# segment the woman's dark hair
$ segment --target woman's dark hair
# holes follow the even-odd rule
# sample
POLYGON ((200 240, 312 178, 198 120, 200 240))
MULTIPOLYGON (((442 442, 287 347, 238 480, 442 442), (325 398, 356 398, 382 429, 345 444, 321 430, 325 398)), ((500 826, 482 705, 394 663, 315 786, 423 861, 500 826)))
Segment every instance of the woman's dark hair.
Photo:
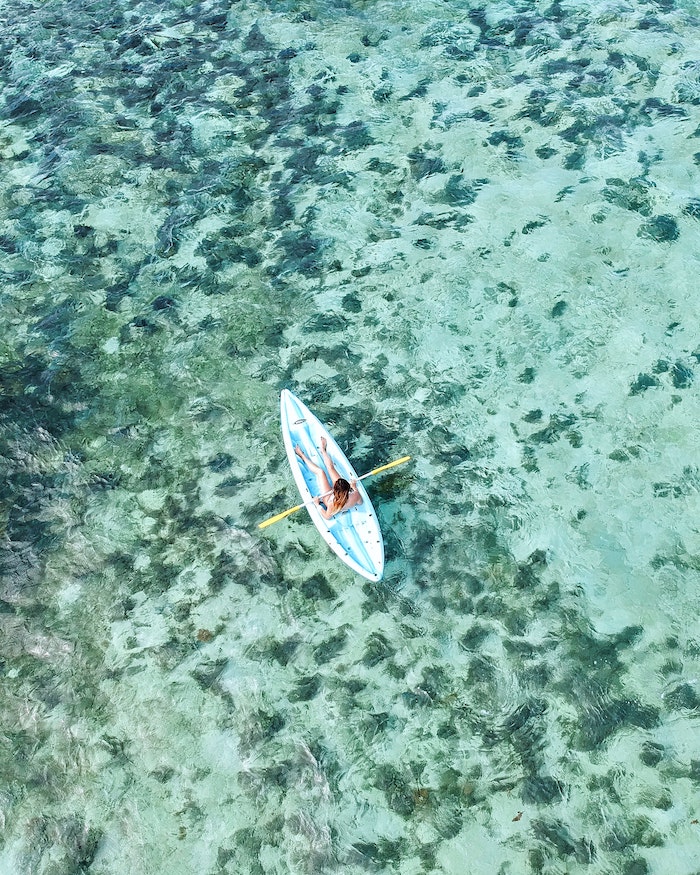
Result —
POLYGON ((343 478, 339 477, 335 482, 333 486, 333 495, 335 508, 340 509, 346 504, 349 496, 351 487, 349 482, 343 478))

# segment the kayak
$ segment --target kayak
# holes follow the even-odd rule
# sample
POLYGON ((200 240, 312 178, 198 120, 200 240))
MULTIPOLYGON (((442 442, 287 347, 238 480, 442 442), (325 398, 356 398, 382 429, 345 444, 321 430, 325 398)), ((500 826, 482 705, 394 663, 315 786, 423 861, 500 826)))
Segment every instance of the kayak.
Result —
POLYGON ((384 545, 376 513, 364 487, 348 459, 323 424, 291 391, 284 389, 280 398, 282 431, 285 448, 294 479, 310 516, 321 535, 333 552, 351 569, 370 581, 377 582, 382 578, 384 567, 384 545), (309 459, 323 466, 320 450, 322 436, 327 439, 327 450, 339 474, 349 481, 356 480, 356 488, 362 497, 361 503, 326 520, 313 502, 313 496, 318 495, 320 490, 316 475, 295 455, 295 446, 299 446, 309 459))

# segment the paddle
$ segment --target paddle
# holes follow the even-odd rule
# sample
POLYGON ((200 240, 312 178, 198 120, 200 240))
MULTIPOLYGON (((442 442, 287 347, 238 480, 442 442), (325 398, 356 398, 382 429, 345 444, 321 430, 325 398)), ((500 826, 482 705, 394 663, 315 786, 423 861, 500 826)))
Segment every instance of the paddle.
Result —
MULTIPOLYGON (((265 520, 258 525, 259 528, 266 528, 274 523, 283 519, 304 507, 314 502, 308 501, 288 509, 276 515, 265 520)), ((374 469, 358 478, 358 480, 363 480, 368 477, 372 476, 409 461, 411 456, 404 456, 394 461, 374 469)), ((322 497, 331 493, 327 492, 322 497)))

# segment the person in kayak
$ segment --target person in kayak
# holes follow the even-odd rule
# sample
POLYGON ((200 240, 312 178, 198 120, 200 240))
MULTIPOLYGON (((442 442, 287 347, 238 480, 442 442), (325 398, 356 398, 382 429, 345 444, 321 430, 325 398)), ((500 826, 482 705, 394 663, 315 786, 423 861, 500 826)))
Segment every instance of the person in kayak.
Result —
POLYGON ((349 481, 339 475, 327 451, 327 444, 326 437, 321 437, 321 454, 327 471, 321 466, 312 461, 304 454, 299 446, 295 446, 295 452, 308 468, 316 474, 321 494, 313 498, 314 503, 318 506, 320 512, 325 519, 329 519, 341 511, 347 510, 354 506, 362 504, 363 499, 356 487, 356 480, 349 481))

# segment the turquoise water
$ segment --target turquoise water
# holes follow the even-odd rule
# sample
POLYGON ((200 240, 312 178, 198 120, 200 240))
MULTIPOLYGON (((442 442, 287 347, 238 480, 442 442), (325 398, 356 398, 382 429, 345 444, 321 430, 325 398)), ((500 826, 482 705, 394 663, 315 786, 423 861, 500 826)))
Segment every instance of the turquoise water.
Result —
POLYGON ((0 435, 3 473, 0 608, 0 871, 4 874, 255 873, 599 873, 695 875, 700 868, 700 718, 698 374, 700 6, 693 2, 395 2, 79 3, 2 3, 0 435), (297 502, 278 427, 279 391, 289 386, 326 422, 360 471, 409 453, 413 462, 367 484, 384 529, 388 572, 378 586, 353 575, 328 551, 303 511, 261 533, 256 522, 297 502))

